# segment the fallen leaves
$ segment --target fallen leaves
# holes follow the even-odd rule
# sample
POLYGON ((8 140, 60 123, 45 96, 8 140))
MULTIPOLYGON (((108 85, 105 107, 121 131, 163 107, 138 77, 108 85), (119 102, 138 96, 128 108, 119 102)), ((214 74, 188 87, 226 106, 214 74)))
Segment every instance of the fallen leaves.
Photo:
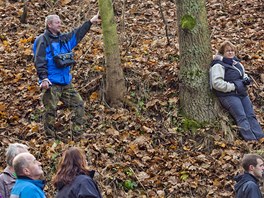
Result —
MULTIPOLYGON (((84 1, 60 0, 55 8, 51 1, 40 1, 28 2, 29 10, 29 23, 25 25, 19 24, 19 16, 22 6, 20 2, 6 3, 5 7, 0 7, 1 28, 0 39, 0 81, 1 85, 0 96, 0 124, 1 152, 4 156, 4 148, 11 142, 21 141, 29 145, 32 151, 43 164, 48 183, 54 173, 58 159, 64 149, 70 146, 79 146, 85 150, 91 166, 101 174, 98 180, 104 196, 109 197, 160 197, 233 197, 233 182, 232 177, 240 172, 239 165, 241 156, 245 153, 260 149, 262 145, 246 143, 240 139, 231 143, 223 138, 224 132, 210 126, 202 129, 195 134, 183 129, 184 124, 180 116, 178 90, 179 85, 178 74, 179 46, 175 21, 175 5, 173 1, 162 2, 162 7, 168 23, 168 30, 172 46, 167 46, 164 27, 157 5, 153 1, 137 2, 129 0, 125 6, 122 1, 118 0, 114 2, 117 21, 121 24, 121 14, 125 10, 124 27, 120 44, 122 59, 128 90, 128 99, 133 105, 116 110, 109 108, 101 95, 104 88, 102 75, 105 72, 101 30, 100 26, 93 26, 91 32, 83 40, 76 50, 76 57, 80 58, 79 65, 73 68, 74 83, 86 102, 86 109, 87 122, 85 128, 85 138, 77 142, 71 140, 64 142, 45 139, 41 122, 43 107, 40 101, 41 95, 32 56, 32 44, 36 36, 44 31, 44 18, 50 8, 60 15, 67 24, 65 28, 69 29, 82 22, 82 17, 87 15, 91 16, 97 7, 97 1, 84 1)), ((261 107, 264 98, 263 85, 264 81, 263 70, 264 57, 262 52, 264 48, 262 25, 257 13, 263 14, 257 1, 225 1, 220 3, 216 0, 209 0, 207 5, 209 23, 212 29, 212 46, 215 51, 220 42, 227 39, 231 40, 237 45, 246 69, 253 75, 256 82, 251 89, 250 95, 258 112, 259 121, 264 122, 261 107)), ((63 106, 59 104, 58 126, 70 131, 70 124, 71 112, 62 110, 63 106)), ((49 197, 54 197, 54 189, 49 182, 46 191, 49 197)), ((1 158, 1 170, 4 166, 4 158, 1 158)))

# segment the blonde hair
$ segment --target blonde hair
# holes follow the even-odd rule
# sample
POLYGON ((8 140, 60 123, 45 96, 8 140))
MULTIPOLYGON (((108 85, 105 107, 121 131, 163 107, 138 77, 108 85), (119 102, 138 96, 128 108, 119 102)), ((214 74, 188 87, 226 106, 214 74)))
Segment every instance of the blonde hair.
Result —
POLYGON ((221 55, 224 55, 225 48, 228 46, 231 47, 236 53, 236 48, 234 44, 233 44, 229 41, 224 41, 220 46, 219 51, 218 49, 218 53, 221 55))

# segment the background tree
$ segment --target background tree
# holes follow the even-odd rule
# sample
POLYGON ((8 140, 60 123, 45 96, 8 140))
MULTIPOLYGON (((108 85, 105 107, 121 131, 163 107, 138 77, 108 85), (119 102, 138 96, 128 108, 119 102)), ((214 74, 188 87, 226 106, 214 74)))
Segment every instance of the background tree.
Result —
POLYGON ((177 17, 179 36, 180 58, 180 104, 182 112, 187 117, 199 121, 210 121, 215 119, 217 115, 217 108, 215 108, 214 101, 210 93, 208 73, 210 63, 212 56, 207 19, 205 0, 176 0, 177 17))
POLYGON ((20 17, 20 22, 23 23, 27 23, 27 10, 28 12, 27 5, 27 0, 23 0, 23 5, 24 3, 23 8, 23 12, 20 17))
POLYGON ((103 39, 104 45, 104 49, 106 65, 106 75, 105 82, 106 86, 105 94, 107 102, 112 106, 120 106, 122 103, 123 97, 125 93, 125 84, 123 71, 121 65, 119 46, 117 30, 115 21, 114 16, 112 1, 110 0, 99 0, 99 6, 100 14, 102 21, 103 39))

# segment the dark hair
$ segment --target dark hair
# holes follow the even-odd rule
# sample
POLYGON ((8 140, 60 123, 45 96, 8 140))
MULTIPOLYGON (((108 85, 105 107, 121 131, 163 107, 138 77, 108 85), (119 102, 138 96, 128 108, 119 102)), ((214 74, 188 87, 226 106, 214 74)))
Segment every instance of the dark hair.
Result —
POLYGON ((263 160, 261 156, 256 154, 245 154, 243 157, 242 162, 242 166, 245 171, 249 171, 249 166, 252 165, 255 167, 257 166, 257 159, 259 159, 263 160))
POLYGON ((220 46, 219 50, 218 51, 219 54, 224 55, 225 48, 228 46, 231 47, 235 52, 236 50, 236 48, 234 44, 233 44, 229 41, 224 41, 220 46))
POLYGON ((87 166, 87 162, 85 157, 85 153, 79 148, 75 147, 71 147, 64 152, 60 161, 57 168, 57 172, 54 177, 53 180, 53 184, 57 189, 68 184, 74 180, 76 176, 80 175, 81 174, 89 175, 89 171, 87 166))

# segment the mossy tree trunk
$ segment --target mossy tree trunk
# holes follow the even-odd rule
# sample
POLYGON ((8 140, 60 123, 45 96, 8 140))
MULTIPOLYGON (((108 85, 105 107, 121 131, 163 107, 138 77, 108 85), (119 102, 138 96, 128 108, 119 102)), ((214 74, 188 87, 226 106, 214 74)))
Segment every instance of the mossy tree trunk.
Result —
POLYGON ((105 81, 106 85, 105 90, 105 96, 108 103, 112 106, 117 107, 122 105, 123 98, 125 93, 125 83, 123 71, 121 65, 119 46, 117 30, 116 26, 117 26, 115 22, 113 9, 112 0, 99 0, 99 9, 102 22, 103 37, 106 66, 106 76, 105 81))
POLYGON ((210 91, 209 82, 209 67, 212 57, 212 53, 206 11, 205 0, 176 0, 178 26, 179 36, 180 58, 180 104, 183 114, 187 117, 201 122, 212 121, 216 119, 217 115, 217 106, 210 91))

